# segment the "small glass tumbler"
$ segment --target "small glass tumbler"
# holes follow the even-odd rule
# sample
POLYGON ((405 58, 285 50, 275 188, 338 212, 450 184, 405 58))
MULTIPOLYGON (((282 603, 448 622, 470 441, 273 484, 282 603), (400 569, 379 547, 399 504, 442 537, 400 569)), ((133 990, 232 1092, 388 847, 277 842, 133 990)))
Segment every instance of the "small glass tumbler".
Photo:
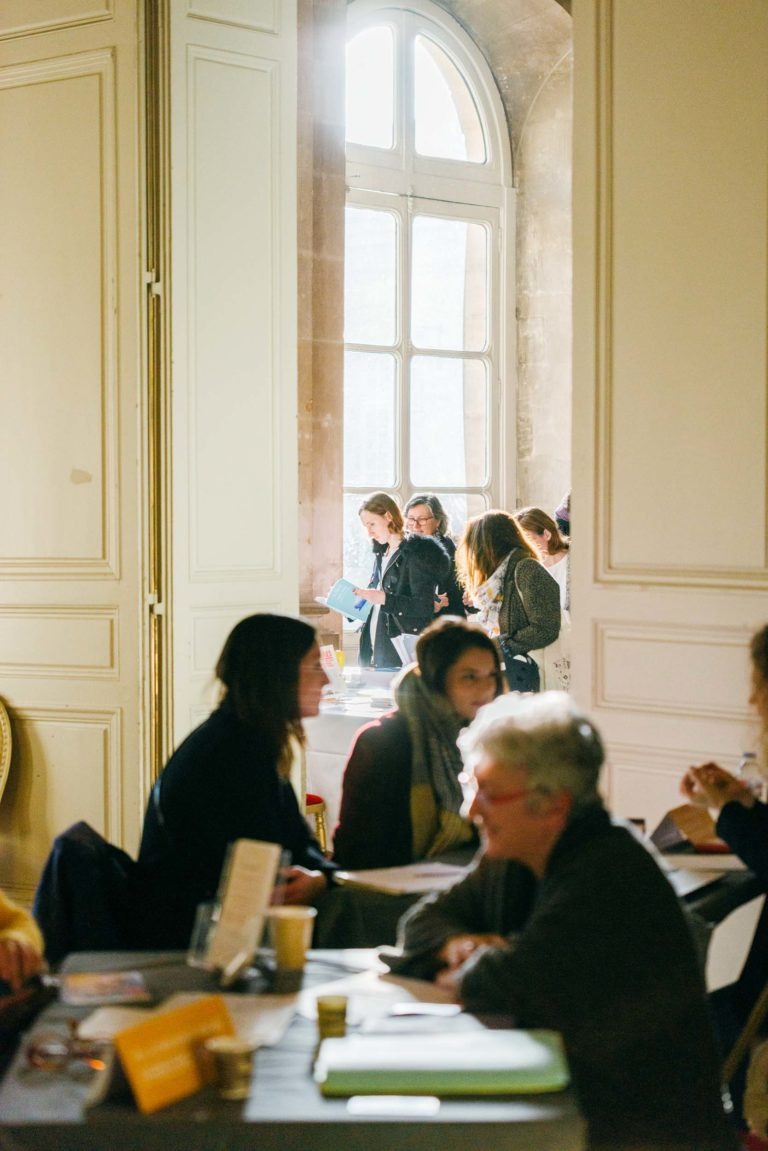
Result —
POLYGON ((210 967, 208 959, 209 950, 215 932, 219 914, 220 906, 216 900, 198 904, 194 923, 187 952, 187 957, 186 961, 189 966, 206 969, 210 967))

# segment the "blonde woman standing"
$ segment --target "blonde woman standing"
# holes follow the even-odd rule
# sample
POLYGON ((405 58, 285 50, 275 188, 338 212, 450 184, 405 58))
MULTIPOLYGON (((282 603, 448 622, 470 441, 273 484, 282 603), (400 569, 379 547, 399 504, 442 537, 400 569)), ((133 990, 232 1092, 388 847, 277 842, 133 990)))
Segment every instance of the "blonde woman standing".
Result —
POLYGON ((375 492, 364 500, 359 509, 361 525, 373 542, 374 566, 369 587, 355 589, 356 596, 371 603, 373 607, 360 633, 359 661, 361 665, 397 669, 403 663, 392 641, 401 636, 416 636, 433 620, 438 589, 450 570, 450 556, 440 541, 434 536, 415 534, 405 537, 403 516, 395 500, 385 492, 375 492))

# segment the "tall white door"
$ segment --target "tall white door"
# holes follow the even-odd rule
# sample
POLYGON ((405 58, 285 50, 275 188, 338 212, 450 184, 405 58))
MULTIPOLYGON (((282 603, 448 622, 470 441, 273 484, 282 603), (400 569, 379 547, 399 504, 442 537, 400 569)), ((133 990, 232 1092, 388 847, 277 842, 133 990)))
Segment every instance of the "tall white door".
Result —
POLYGON ((141 464, 142 385, 141 346, 140 108, 137 7, 133 0, 6 0, 0 7, 0 396, 0 693, 11 711, 15 748, 10 778, 0 806, 0 887, 28 899, 55 832, 83 818, 114 841, 135 849, 144 795, 141 691, 143 655, 141 464))
POLYGON ((762 0, 703 5, 696 0, 575 0, 574 257, 574 377, 573 606, 576 694, 591 709, 607 739, 611 758, 610 797, 617 812, 654 821, 679 800, 678 783, 685 766, 712 757, 729 768, 756 738, 748 711, 748 638, 768 617, 768 556, 766 491, 766 370, 768 146, 768 5, 762 0))
POLYGON ((294 0, 191 0, 186 4, 170 3, 171 215, 170 301, 172 361, 169 409, 172 446, 168 511, 172 558, 169 574, 172 690, 169 740, 174 744, 207 713, 214 701, 213 670, 225 637, 237 620, 255 611, 296 612, 298 608, 297 536, 298 524, 296 161, 296 98, 297 14, 294 0))

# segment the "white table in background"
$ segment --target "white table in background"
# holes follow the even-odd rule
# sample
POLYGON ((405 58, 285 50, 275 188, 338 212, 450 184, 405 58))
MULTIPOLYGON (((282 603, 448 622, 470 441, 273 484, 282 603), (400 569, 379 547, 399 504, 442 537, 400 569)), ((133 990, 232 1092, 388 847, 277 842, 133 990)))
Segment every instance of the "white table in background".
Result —
POLYGON ((307 738, 307 790, 322 796, 326 802, 328 831, 331 835, 338 820, 343 772, 350 748, 357 732, 362 726, 379 717, 394 706, 389 689, 392 677, 392 672, 378 672, 366 670, 360 687, 339 700, 323 702, 319 716, 302 721, 307 738))

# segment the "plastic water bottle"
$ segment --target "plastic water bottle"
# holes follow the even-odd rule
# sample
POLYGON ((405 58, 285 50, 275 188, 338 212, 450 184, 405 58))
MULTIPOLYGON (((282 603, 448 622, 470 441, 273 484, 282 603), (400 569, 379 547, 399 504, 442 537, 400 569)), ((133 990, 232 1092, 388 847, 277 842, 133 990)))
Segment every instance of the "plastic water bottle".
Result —
POLYGON ((737 775, 745 784, 758 800, 765 800, 765 782, 758 765, 756 752, 744 752, 741 757, 737 769, 737 775))

